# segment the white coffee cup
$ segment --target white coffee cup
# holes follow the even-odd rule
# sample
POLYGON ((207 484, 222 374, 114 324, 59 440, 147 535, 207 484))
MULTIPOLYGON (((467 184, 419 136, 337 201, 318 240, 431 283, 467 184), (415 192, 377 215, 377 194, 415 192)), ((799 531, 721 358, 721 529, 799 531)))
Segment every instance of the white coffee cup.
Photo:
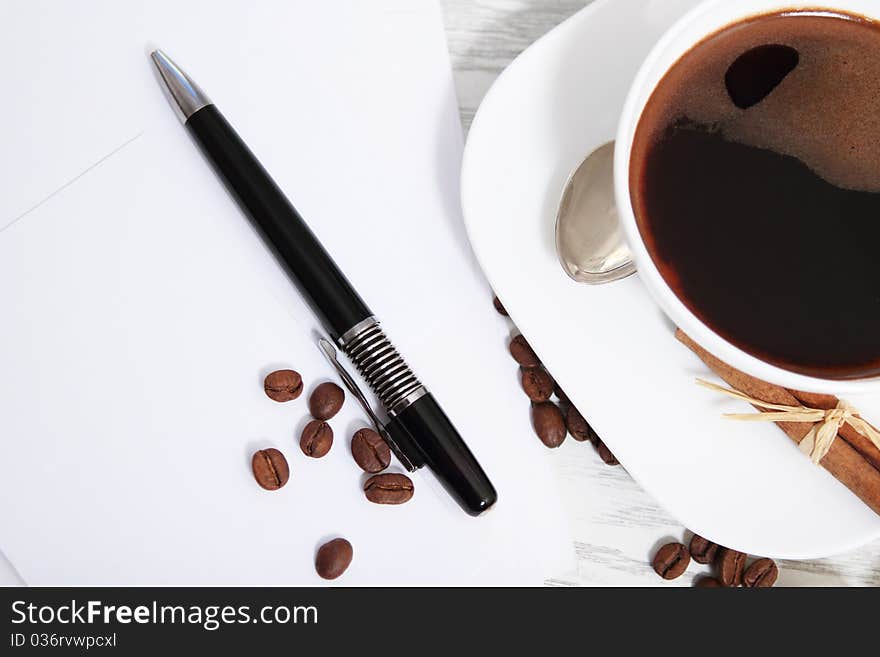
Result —
POLYGON ((795 373, 764 361, 742 350, 716 333, 692 313, 665 281, 648 252, 637 225, 630 193, 630 163, 633 141, 643 110, 658 85, 672 66, 684 55, 705 38, 728 26, 756 15, 799 9, 818 13, 831 12, 856 14, 880 21, 880 3, 876 0, 788 0, 708 0, 687 14, 668 30, 648 55, 634 81, 623 109, 617 135, 614 169, 615 195, 623 231, 634 258, 640 277, 656 301, 673 322, 703 347, 729 364, 753 376, 792 389, 841 395, 880 392, 880 377, 846 380, 832 380, 795 373))

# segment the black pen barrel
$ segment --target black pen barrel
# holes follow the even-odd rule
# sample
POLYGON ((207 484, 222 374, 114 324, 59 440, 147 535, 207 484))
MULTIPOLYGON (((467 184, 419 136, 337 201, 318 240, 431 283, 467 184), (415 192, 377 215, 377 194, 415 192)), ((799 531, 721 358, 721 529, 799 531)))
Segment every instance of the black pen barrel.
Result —
POLYGON ((188 118, 185 124, 206 157, 290 274, 299 290, 335 341, 351 328, 371 316, 371 312, 291 203, 251 151, 214 105, 206 105, 188 118))
POLYGON ((478 516, 494 505, 497 500, 497 493, 484 471, 451 422, 431 394, 426 394, 401 412, 395 419, 415 440, 419 446, 424 463, 432 470, 447 491, 468 514, 478 516))

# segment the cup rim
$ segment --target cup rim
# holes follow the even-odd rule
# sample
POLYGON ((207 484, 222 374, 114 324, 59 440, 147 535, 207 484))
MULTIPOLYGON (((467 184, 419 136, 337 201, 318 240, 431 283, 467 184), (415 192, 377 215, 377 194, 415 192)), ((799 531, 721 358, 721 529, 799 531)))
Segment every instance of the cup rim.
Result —
POLYGON ((868 11, 869 7, 857 0, 822 0, 806 1, 754 0, 733 4, 726 0, 706 0, 679 19, 658 41, 644 60, 631 86, 622 111, 617 133, 614 166, 614 182, 616 202, 624 235, 634 258, 639 276, 665 314, 680 328, 705 349, 730 365, 760 379, 789 388, 825 394, 861 394, 880 391, 880 376, 855 379, 831 379, 802 374, 769 363, 741 349, 717 333, 696 316, 668 285, 650 255, 639 231, 631 199, 629 180, 632 145, 645 106, 665 74, 681 57, 702 40, 719 30, 750 17, 785 10, 809 10, 853 13, 877 20, 880 15, 880 10, 868 11), (694 30, 707 20, 711 27, 694 30))

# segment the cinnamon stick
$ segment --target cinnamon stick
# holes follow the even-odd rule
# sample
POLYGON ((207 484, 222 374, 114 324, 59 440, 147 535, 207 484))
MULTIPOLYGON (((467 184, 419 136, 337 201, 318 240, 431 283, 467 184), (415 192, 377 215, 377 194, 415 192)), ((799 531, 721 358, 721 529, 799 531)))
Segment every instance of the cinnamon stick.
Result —
MULTIPOLYGON (((848 424, 843 424, 838 432, 840 437, 848 443, 867 461, 880 472, 880 450, 871 441, 848 424)), ((824 410, 829 410, 837 407, 839 400, 836 396, 816 393, 809 393, 792 389, 788 391, 803 405, 824 410)))
MULTIPOLYGON (((827 454, 821 461, 821 465, 876 513, 880 514, 880 470, 846 440, 836 440, 827 454)), ((808 403, 797 398, 792 391, 763 381, 738 370, 715 357, 692 340, 679 328, 676 332, 676 338, 690 349, 717 375, 733 388, 754 398, 772 403, 795 406, 808 403)), ((795 442, 799 444, 814 426, 809 423, 777 422, 778 426, 795 442)), ((819 399, 805 393, 798 393, 807 398, 829 404, 833 398, 819 399)), ((838 404, 835 399, 831 409, 838 404)))

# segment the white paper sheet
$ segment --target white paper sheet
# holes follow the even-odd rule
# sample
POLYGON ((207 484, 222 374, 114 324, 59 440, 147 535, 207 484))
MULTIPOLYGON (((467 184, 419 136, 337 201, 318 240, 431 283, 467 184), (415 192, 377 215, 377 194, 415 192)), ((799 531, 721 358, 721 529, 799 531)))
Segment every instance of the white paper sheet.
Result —
POLYGON ((355 546, 354 563, 339 584, 536 584, 570 566, 570 544, 544 451, 529 431, 527 402, 517 388, 515 366, 506 354, 507 328, 491 307, 491 296, 467 244, 457 205, 462 141, 439 8, 430 0, 206 2, 170 0, 85 1, 7 0, 0 5, 0 87, 6 91, 0 110, 0 303, 5 312, 0 327, 0 546, 28 584, 318 584, 312 565, 316 547, 329 537, 346 536, 355 546), (307 459, 298 449, 298 434, 307 419, 306 397, 280 405, 264 397, 261 378, 279 365, 302 371, 309 389, 334 375, 315 346, 316 321, 191 142, 160 93, 145 52, 146 43, 160 44, 212 97, 293 200, 457 425, 499 489, 497 508, 478 520, 465 516, 425 470, 415 475, 416 496, 401 508, 368 504, 359 490, 364 477, 349 455, 349 437, 366 420, 351 398, 331 424, 337 434, 333 450, 322 460, 307 459), (255 486, 248 463, 254 449, 275 445, 289 457, 292 473, 288 486, 271 494, 255 486))

